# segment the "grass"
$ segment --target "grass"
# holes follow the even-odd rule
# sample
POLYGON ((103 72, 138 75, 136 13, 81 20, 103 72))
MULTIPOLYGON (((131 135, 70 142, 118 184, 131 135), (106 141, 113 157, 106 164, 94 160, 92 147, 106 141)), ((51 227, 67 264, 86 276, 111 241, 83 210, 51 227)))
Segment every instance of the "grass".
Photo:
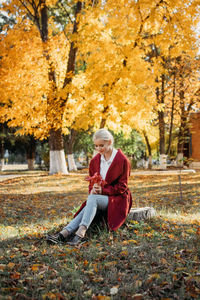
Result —
POLYGON ((72 217, 74 210, 87 198, 87 184, 84 180, 84 175, 79 173, 67 176, 48 176, 45 172, 33 173, 29 176, 14 178, 0 183, 0 236, 1 240, 0 255, 0 299, 91 299, 163 299, 200 299, 200 173, 181 175, 183 196, 181 200, 178 176, 131 176, 129 185, 133 195, 133 206, 141 207, 146 206, 153 206, 157 212, 157 217, 139 223, 130 219, 116 232, 107 232, 105 228, 97 227, 90 229, 87 236, 87 242, 78 248, 71 247, 65 244, 48 246, 45 241, 46 234, 57 231, 65 225, 72 217))

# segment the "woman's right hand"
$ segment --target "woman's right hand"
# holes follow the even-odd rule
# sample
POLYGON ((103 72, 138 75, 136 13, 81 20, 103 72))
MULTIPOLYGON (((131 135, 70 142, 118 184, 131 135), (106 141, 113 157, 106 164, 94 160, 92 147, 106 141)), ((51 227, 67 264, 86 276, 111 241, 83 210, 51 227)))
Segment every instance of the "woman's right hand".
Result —
POLYGON ((101 194, 102 191, 101 186, 96 183, 95 183, 91 191, 91 194, 101 194))

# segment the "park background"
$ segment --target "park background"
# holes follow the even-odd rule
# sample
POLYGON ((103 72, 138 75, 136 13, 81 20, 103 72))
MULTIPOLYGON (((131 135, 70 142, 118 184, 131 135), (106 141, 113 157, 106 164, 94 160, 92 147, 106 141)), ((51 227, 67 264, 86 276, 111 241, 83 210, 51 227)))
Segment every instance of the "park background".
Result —
POLYGON ((199 1, 193 0, 152 0, 114 0, 101 1, 95 0, 82 1, 72 0, 0 0, 0 173, 0 240, 0 300, 67 299, 95 299, 99 300, 122 299, 181 299, 200 299, 200 213, 200 198, 199 149, 199 90, 199 1), (115 137, 116 147, 120 147, 130 159, 132 168, 129 184, 133 197, 133 207, 153 207, 156 211, 156 216, 139 221, 129 219, 116 233, 108 232, 102 227, 91 228, 85 244, 77 248, 71 248, 64 244, 49 246, 45 240, 46 235, 57 231, 69 221, 88 193, 88 185, 85 178, 89 161, 93 155, 92 135, 98 128, 109 128, 115 137), (149 168, 148 172, 139 172, 139 168, 149 168))
POLYGON ((96 1, 1 1, 0 23, 1 41, 0 88, 1 94, 0 105, 0 154, 2 170, 5 159, 11 162, 28 160, 29 168, 33 167, 34 160, 46 162, 50 174, 60 173, 65 174, 76 168, 74 161, 74 154, 83 156, 87 163, 91 157, 91 135, 98 128, 106 127, 116 134, 117 145, 131 158, 135 167, 137 160, 145 158, 150 169, 153 162, 158 161, 162 168, 166 168, 166 159, 176 165, 188 165, 194 161, 200 162, 200 155, 193 155, 199 146, 199 135, 197 145, 193 145, 194 140, 193 135, 194 130, 199 131, 199 1, 137 1, 133 2, 125 1, 106 2, 96 1), (193 126, 195 118, 197 126, 193 126))

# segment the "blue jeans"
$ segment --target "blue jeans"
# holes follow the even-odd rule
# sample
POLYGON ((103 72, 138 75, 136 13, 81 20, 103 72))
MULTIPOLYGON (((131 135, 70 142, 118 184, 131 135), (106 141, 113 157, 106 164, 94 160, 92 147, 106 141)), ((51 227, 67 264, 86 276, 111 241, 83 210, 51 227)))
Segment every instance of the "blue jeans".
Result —
POLYGON ((70 221, 70 223, 63 229, 66 229, 71 233, 77 230, 79 226, 83 225, 84 226, 88 229, 93 220, 96 214, 97 210, 106 210, 108 206, 108 196, 96 194, 90 194, 87 199, 86 205, 79 213, 75 218, 70 221))

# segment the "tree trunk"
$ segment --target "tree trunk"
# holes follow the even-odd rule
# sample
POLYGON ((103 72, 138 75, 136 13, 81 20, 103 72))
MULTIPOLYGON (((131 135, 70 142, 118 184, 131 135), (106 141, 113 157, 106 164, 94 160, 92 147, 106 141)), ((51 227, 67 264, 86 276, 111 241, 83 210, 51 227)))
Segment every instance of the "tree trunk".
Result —
POLYGON ((145 131, 143 131, 143 133, 147 147, 148 153, 149 162, 148 163, 148 169, 152 169, 152 155, 151 146, 147 135, 145 131))
MULTIPOLYGON (((69 84, 71 83, 73 76, 75 72, 76 55, 77 51, 78 50, 73 41, 72 41, 70 45, 70 48, 68 62, 66 72, 65 81, 64 79, 63 89, 69 84)), ((67 147, 67 151, 68 165, 69 171, 76 170, 77 170, 77 168, 75 164, 73 152, 73 147, 74 141, 71 140, 67 147)), ((73 29, 73 33, 76 33, 78 24, 77 17, 80 12, 82 8, 82 4, 79 0, 76 4, 74 20, 73 29)), ((67 93, 66 98, 60 99, 59 104, 60 105, 59 109, 61 112, 60 119, 62 124, 62 120, 66 104, 68 100, 69 94, 70 93, 67 93)), ((62 158, 64 155, 64 153, 63 155, 62 153, 62 158)), ((64 148, 62 151, 64 152, 64 148)), ((65 169, 65 173, 66 175, 66 171, 65 169)), ((62 143, 63 145, 63 140, 62 143)), ((51 167, 51 162, 50 165, 51 167)))
MULTIPOLYGON (((56 75, 53 63, 52 63, 48 49, 47 43, 49 39, 48 24, 48 9, 47 5, 46 0, 41 0, 37 6, 36 6, 34 1, 29 3, 32 7, 34 13, 30 13, 29 8, 28 10, 26 6, 22 1, 22 4, 25 8, 29 16, 35 23, 40 33, 41 39, 43 44, 44 50, 43 54, 47 61, 49 66, 48 76, 49 78, 49 86, 50 88, 49 95, 47 95, 47 121, 50 129, 49 134, 50 158, 50 174, 52 174, 60 172, 66 174, 68 173, 65 160, 64 150, 62 136, 62 121, 65 108, 68 98, 68 92, 65 98, 57 100, 57 94, 56 75), (58 125, 60 126, 58 130, 58 125)), ((70 47, 68 63, 66 70, 66 76, 64 82, 63 89, 70 83, 75 72, 75 64, 77 48, 72 40, 70 47)), ((79 0, 76 4, 74 19, 73 29, 73 33, 77 33, 77 27, 78 23, 77 18, 78 14, 81 10, 82 4, 79 0)))
MULTIPOLYGON (((158 111, 159 128, 160 140, 160 155, 165 154, 165 129, 164 112, 164 106, 162 109, 158 111)), ((158 103, 165 105, 164 104, 165 93, 164 86, 164 75, 162 75, 161 80, 162 78, 161 93, 159 96, 159 89, 157 89, 157 97, 158 103)))
POLYGON ((176 75, 175 70, 173 76, 174 74, 173 87, 172 103, 171 112, 171 119, 170 123, 169 136, 169 140, 168 147, 166 153, 168 155, 169 155, 171 147, 172 138, 173 124, 174 116, 175 102, 176 86, 176 75))
POLYGON ((4 125, 2 122, 0 125, 0 171, 3 171, 4 167, 4 125))
POLYGON ((54 174, 59 173, 68 174, 65 157, 62 133, 62 129, 55 129, 53 124, 62 119, 60 115, 57 116, 58 112, 57 111, 57 107, 55 106, 56 100, 55 96, 57 87, 56 84, 56 76, 54 68, 51 62, 49 53, 46 49, 46 44, 48 40, 48 14, 47 9, 46 2, 47 1, 43 0, 43 6, 41 10, 41 19, 40 32, 44 47, 44 55, 49 65, 48 78, 49 76, 49 84, 51 88, 49 95, 47 97, 48 108, 47 117, 50 127, 49 137, 50 159, 49 163, 50 167, 49 174, 54 174), (51 111, 55 111, 54 120, 48 117, 48 112, 53 112, 51 111))
POLYGON ((164 107, 165 89, 165 79, 164 74, 162 74, 161 79, 161 94, 158 87, 156 91, 157 101, 158 103, 163 105, 163 106, 158 112, 159 130, 159 135, 160 149, 159 147, 160 153, 160 166, 162 169, 166 169, 166 164, 165 145, 165 130, 164 111, 164 107))
POLYGON ((62 134, 62 130, 60 129, 56 130, 52 129, 50 131, 49 141, 50 151, 50 167, 49 174, 55 174, 57 173, 68 174, 65 157, 64 150, 63 139, 62 134))
POLYGON ((177 153, 177 165, 181 167, 183 164, 183 158, 184 146, 185 138, 187 123, 187 118, 185 108, 185 103, 184 99, 185 97, 184 90, 183 77, 180 86, 179 99, 180 97, 180 120, 181 118, 180 124, 178 136, 177 153))
MULTIPOLYGON (((107 105, 103 107, 103 111, 101 112, 102 116, 101 122, 100 124, 100 128, 104 128, 106 124, 107 118, 107 116, 108 118, 107 113, 109 109, 109 105, 107 105)), ((107 100, 108 96, 108 89, 109 85, 107 84, 106 83, 103 87, 104 102, 107 103, 108 101, 107 102, 108 98, 107 100)))
POLYGON ((75 140, 76 134, 77 136, 77 131, 76 131, 73 129, 71 129, 69 135, 65 137, 65 149, 67 154, 68 166, 69 171, 77 171, 77 167, 75 163, 73 151, 75 140))
POLYGON ((36 141, 33 136, 30 136, 28 145, 26 150, 27 154, 28 169, 31 170, 35 169, 34 168, 35 155, 36 151, 36 141))
POLYGON ((103 118, 101 119, 100 128, 104 128, 106 124, 106 118, 103 118))
MULTIPOLYGON (((70 45, 70 48, 68 62, 67 66, 65 79, 64 81, 63 88, 65 88, 72 80, 72 75, 74 74, 75 70, 76 54, 78 49, 75 46, 73 40, 70 45)), ((78 24, 77 17, 80 12, 81 12, 82 6, 82 4, 79 0, 76 5, 75 12, 73 28, 73 32, 71 33, 77 33, 77 28, 78 24)), ((68 93, 66 99, 63 99, 61 105, 61 106, 65 106, 66 103, 68 98, 68 93)))

